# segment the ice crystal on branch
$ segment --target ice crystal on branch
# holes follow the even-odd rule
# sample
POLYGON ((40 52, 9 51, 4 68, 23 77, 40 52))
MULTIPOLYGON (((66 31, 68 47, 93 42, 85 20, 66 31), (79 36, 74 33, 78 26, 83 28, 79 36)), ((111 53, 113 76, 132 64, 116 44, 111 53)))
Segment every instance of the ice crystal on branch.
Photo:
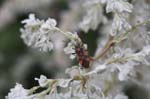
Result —
POLYGON ((54 46, 53 47, 52 39, 52 35, 56 34, 54 33, 59 33, 63 34, 69 39, 72 41, 80 43, 80 39, 77 34, 69 32, 65 32, 56 27, 57 23, 55 20, 56 19, 48 18, 46 21, 37 19, 34 14, 30 14, 28 19, 23 20, 22 23, 26 25, 23 26, 25 27, 21 29, 21 36, 25 43, 29 46, 37 49, 41 51, 47 52, 52 50, 54 46))
POLYGON ((129 49, 120 49, 116 52, 118 53, 113 54, 111 58, 108 61, 107 59, 107 64, 110 64, 110 68, 114 68, 114 67, 119 70, 118 77, 119 80, 122 81, 127 80, 131 77, 134 77, 135 76, 135 72, 137 71, 134 70, 136 65, 137 67, 140 64, 148 64, 148 60, 147 62, 146 57, 148 55, 150 55, 150 53, 149 46, 145 46, 140 52, 136 53, 134 53, 131 49, 127 48, 129 49))
POLYGON ((75 53, 75 44, 72 42, 71 42, 69 43, 68 44, 66 48, 64 48, 64 52, 67 54, 70 54, 70 59, 74 59, 76 56, 76 55, 72 53, 75 53))
POLYGON ((128 22, 128 17, 130 12, 131 14, 133 7, 133 5, 124 0, 107 0, 106 12, 108 12, 106 13, 112 12, 114 13, 114 17, 112 25, 112 29, 110 34, 113 35, 115 35, 120 32, 125 32, 125 31, 130 29, 131 27, 129 23, 128 22))
POLYGON ((46 87, 48 84, 48 80, 46 76, 42 75, 41 74, 40 79, 36 78, 35 77, 35 81, 36 79, 41 87, 46 87))
POLYGON ((114 99, 128 99, 128 97, 122 94, 117 94, 119 95, 116 95, 114 99))
POLYGON ((107 20, 103 14, 103 5, 101 4, 101 0, 96 0, 88 1, 90 0, 86 0, 82 3, 85 5, 83 5, 86 11, 86 16, 84 16, 82 21, 79 25, 79 26, 82 30, 86 32, 91 29, 93 30, 97 30, 96 29, 101 22, 104 23, 107 21, 107 20))
MULTIPOLYGON (((115 14, 114 17, 112 25, 113 29, 112 28, 112 33, 117 33, 118 31, 125 32, 127 30, 131 29, 131 25, 130 25, 125 17, 125 15, 123 16, 120 14, 115 14)), ((128 16, 128 15, 127 14, 127 16, 128 16)))
POLYGON ((33 96, 29 96, 29 90, 25 89, 24 89, 22 85, 17 83, 15 87, 12 89, 11 88, 11 92, 7 95, 9 96, 6 96, 6 99, 32 99, 33 96))
MULTIPOLYGON (((90 56, 87 49, 87 45, 83 43, 81 39, 78 34, 79 33, 74 32, 64 31, 60 28, 56 27, 57 23, 55 19, 49 18, 45 20, 36 19, 34 14, 30 14, 28 19, 23 20, 24 28, 21 29, 22 34, 21 35, 25 43, 29 46, 45 52, 51 51, 53 49, 52 36, 56 33, 64 35, 68 41, 67 47, 64 48, 64 53, 69 54, 71 59, 77 59, 77 65, 66 69, 66 74, 69 74, 68 78, 60 78, 50 79, 43 75, 40 76, 40 78, 35 78, 39 85, 28 90, 23 88, 21 84, 16 84, 15 88, 11 89, 11 90, 6 99, 128 99, 128 96, 125 96, 123 90, 124 87, 122 83, 126 82, 129 80, 136 80, 137 75, 136 75, 138 66, 142 68, 150 65, 150 63, 147 57, 150 56, 150 46, 148 41, 149 37, 147 33, 146 37, 143 39, 146 43, 142 45, 143 49, 132 48, 134 45, 130 39, 130 35, 135 30, 140 27, 141 31, 148 33, 147 29, 146 24, 150 23, 150 21, 141 22, 135 25, 131 26, 129 22, 130 14, 132 13, 133 5, 126 0, 84 0, 83 7, 86 13, 86 14, 83 18, 82 22, 80 22, 79 27, 85 32, 91 29, 93 30, 98 29, 98 25, 102 22, 106 22, 104 15, 111 12, 113 14, 113 18, 108 20, 109 22, 106 24, 102 24, 102 29, 108 26, 107 31, 112 31, 107 33, 109 33, 108 40, 103 39, 104 43, 106 41, 98 53, 94 56, 90 56), (37 91, 38 87, 44 89, 40 92, 37 91), (107 25, 111 25, 111 28, 107 25), (106 13, 102 12, 106 11, 106 13)), ((133 35, 132 36, 137 37, 133 35)))
POLYGON ((116 12, 120 13, 125 12, 131 13, 132 12, 132 8, 133 8, 132 4, 129 3, 124 0, 107 0, 107 5, 106 9, 107 13, 112 12, 116 12))
POLYGON ((25 27, 21 29, 21 34, 22 32, 21 36, 26 44, 31 47, 36 48, 39 50, 44 51, 44 52, 51 51, 53 49, 53 45, 51 41, 51 37, 52 33, 53 33, 57 32, 54 30, 56 30, 55 25, 56 27, 56 21, 53 19, 49 18, 46 22, 43 20, 36 19, 34 14, 30 14, 29 17, 29 19, 26 19, 21 22, 26 25, 24 26, 25 27))

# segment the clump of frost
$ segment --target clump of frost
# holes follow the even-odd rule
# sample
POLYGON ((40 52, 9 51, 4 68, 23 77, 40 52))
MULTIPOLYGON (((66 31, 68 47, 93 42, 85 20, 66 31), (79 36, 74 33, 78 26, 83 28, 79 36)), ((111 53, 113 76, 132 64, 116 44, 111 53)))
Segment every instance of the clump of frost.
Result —
POLYGON ((86 11, 86 14, 83 18, 82 22, 79 23, 79 27, 85 32, 89 32, 87 31, 91 29, 93 30, 97 30, 96 29, 100 23, 106 23, 107 19, 106 18, 103 14, 103 4, 101 3, 105 3, 100 1, 102 0, 94 0, 88 1, 90 0, 85 0, 83 3, 83 7, 86 11))
POLYGON ((30 97, 29 92, 29 90, 25 89, 24 89, 22 85, 18 83, 16 83, 15 87, 9 90, 11 91, 8 93, 8 96, 6 96, 6 99, 32 99, 33 98, 32 94, 30 97))
POLYGON ((107 0, 106 12, 108 13, 112 12, 114 15, 114 17, 112 25, 112 29, 110 34, 113 35, 115 35, 119 33, 120 32, 124 32, 129 29, 131 28, 131 26, 128 21, 129 14, 132 12, 133 6, 133 5, 124 0, 107 0))
POLYGON ((34 14, 30 14, 28 19, 23 20, 22 23, 26 25, 23 26, 25 27, 21 29, 21 37, 27 45, 31 47, 36 48, 41 51, 47 52, 52 50, 53 48, 54 47, 52 42, 51 41, 51 35, 56 32, 56 24, 57 24, 55 20, 50 18, 47 20, 46 21, 35 18, 35 15, 34 14))

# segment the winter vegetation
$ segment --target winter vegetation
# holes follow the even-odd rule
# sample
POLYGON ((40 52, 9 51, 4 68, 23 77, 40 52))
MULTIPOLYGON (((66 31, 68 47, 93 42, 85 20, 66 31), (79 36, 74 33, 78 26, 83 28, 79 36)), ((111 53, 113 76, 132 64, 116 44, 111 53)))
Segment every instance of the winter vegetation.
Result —
MULTIPOLYGON (((147 95, 150 94, 150 76, 149 78, 150 70, 150 0, 78 0, 74 1, 69 1, 70 9, 61 15, 61 24, 58 24, 55 18, 50 17, 47 19, 42 19, 38 18, 36 14, 30 13, 28 17, 21 21, 22 26, 20 29, 20 36, 26 45, 30 48, 38 52, 47 53, 45 54, 53 53, 57 53, 54 51, 62 50, 61 53, 65 53, 68 58, 69 56, 71 62, 75 60, 76 64, 65 67, 65 71, 62 73, 68 75, 61 78, 58 77, 54 78, 50 78, 42 74, 34 79, 39 84, 29 89, 25 88, 22 84, 18 83, 17 82, 13 89, 12 87, 5 98, 8 99, 133 99, 125 93, 124 88, 127 84, 134 83, 140 85, 147 90, 147 95), (94 53, 94 55, 90 55, 89 50, 91 46, 85 43, 80 36, 81 32, 88 36, 89 31, 99 31, 98 39, 96 43, 97 47, 94 53), (142 77, 143 80, 139 79, 142 77)), ((148 95, 148 99, 150 99, 148 95)))

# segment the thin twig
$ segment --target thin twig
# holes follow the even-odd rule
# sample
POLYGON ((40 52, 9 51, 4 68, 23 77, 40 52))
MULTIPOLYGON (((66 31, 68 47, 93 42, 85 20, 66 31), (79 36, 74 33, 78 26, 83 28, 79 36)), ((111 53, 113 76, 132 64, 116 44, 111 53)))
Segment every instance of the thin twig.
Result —
POLYGON ((104 47, 100 52, 100 54, 94 57, 93 60, 95 61, 99 59, 104 56, 107 51, 114 45, 114 42, 112 42, 114 38, 113 36, 109 35, 109 38, 104 47))
MULTIPOLYGON (((93 58, 94 62, 95 61, 103 57, 107 52, 108 51, 109 51, 112 46, 116 44, 114 43, 119 43, 124 40, 127 38, 124 38, 119 41, 120 42, 115 41, 114 37, 110 35, 109 34, 109 38, 103 49, 100 51, 98 55, 93 58)), ((149 24, 150 22, 150 20, 146 21, 145 21, 138 24, 134 26, 130 29, 128 30, 124 33, 123 33, 119 36, 117 36, 121 38, 123 36, 124 37, 128 35, 128 33, 132 32, 134 30, 140 26, 147 24, 149 24)))

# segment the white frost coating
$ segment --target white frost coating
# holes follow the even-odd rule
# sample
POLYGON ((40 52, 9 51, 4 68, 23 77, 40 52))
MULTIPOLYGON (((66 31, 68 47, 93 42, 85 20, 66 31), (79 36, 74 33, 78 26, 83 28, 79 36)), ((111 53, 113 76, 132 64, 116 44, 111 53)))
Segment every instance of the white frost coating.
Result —
POLYGON ((101 3, 101 1, 99 0, 92 0, 88 1, 90 0, 85 0, 84 5, 86 12, 86 16, 84 16, 82 21, 83 22, 79 23, 79 28, 81 28, 84 32, 88 32, 88 30, 93 29, 91 30, 96 30, 96 29, 101 22, 104 23, 106 23, 107 19, 103 16, 103 9, 101 3))
POLYGON ((45 33, 50 32, 50 30, 55 30, 55 28, 57 24, 56 20, 49 18, 46 22, 41 25, 40 31, 43 32, 47 32, 45 33))
POLYGON ((93 70, 88 73, 84 74, 87 75, 97 74, 97 73, 102 71, 106 69, 106 65, 104 64, 100 65, 99 65, 93 70))
POLYGON ((133 8, 133 5, 123 0, 107 0, 107 4, 106 9, 107 13, 112 12, 127 12, 131 13, 133 8))
POLYGON ((81 73, 81 72, 78 66, 74 66, 70 68, 67 68, 65 72, 67 75, 68 73, 71 78, 72 78, 77 75, 81 73))
POLYGON ((128 97, 122 94, 117 94, 114 99, 128 99, 128 97))
POLYGON ((75 46, 74 42, 69 42, 71 43, 68 43, 67 47, 64 48, 64 52, 67 54, 70 54, 70 59, 74 59, 76 56, 75 52, 75 48, 74 44, 75 46))
POLYGON ((39 79, 37 78, 34 79, 37 80, 40 86, 42 87, 46 87, 48 84, 48 80, 46 76, 42 75, 41 75, 39 79))
POLYGON ((33 96, 28 96, 29 90, 24 89, 22 85, 17 83, 16 83, 15 87, 9 90, 12 91, 8 93, 8 96, 6 96, 6 99, 32 99, 33 96))
MULTIPOLYGON (((24 89, 21 85, 17 85, 11 90, 6 99, 127 99, 129 98, 122 93, 124 87, 122 83, 126 83, 130 80, 140 83, 138 79, 139 75, 135 72, 142 74, 142 80, 146 78, 146 82, 148 78, 148 72, 146 75, 147 77, 144 77, 143 72, 148 64, 149 66, 150 47, 149 42, 143 44, 140 48, 136 48, 129 39, 137 35, 134 35, 132 30, 127 34, 123 35, 119 33, 125 33, 127 30, 134 29, 137 34, 139 29, 141 33, 145 33, 149 33, 148 32, 147 26, 138 24, 137 25, 136 29, 130 25, 128 21, 130 16, 129 15, 132 11, 133 5, 127 2, 129 0, 86 0, 83 4, 87 13, 83 19, 82 24, 83 28, 79 27, 84 31, 88 31, 89 29, 93 29, 100 30, 96 32, 102 33, 105 26, 108 31, 102 34, 100 40, 104 39, 104 44, 101 49, 105 49, 96 54, 102 55, 100 54, 106 54, 97 60, 95 60, 95 55, 94 57, 90 55, 86 56, 87 52, 88 52, 87 47, 76 33, 68 32, 64 32, 55 26, 58 24, 55 20, 50 18, 46 20, 40 20, 36 18, 34 14, 30 14, 28 19, 21 22, 25 24, 24 29, 21 29, 22 33, 22 37, 27 45, 40 50, 45 51, 49 51, 53 49, 53 45, 51 41, 52 34, 57 33, 55 32, 63 34, 69 38, 68 46, 64 49, 66 54, 69 54, 71 59, 75 58, 77 53, 76 52, 78 47, 82 49, 87 50, 80 55, 78 54, 77 60, 77 64, 82 62, 85 63, 90 61, 90 65, 89 68, 86 68, 78 66, 71 67, 66 69, 66 73, 69 74, 69 78, 53 79, 48 79, 43 75, 40 76, 40 78, 35 78, 38 82, 38 86, 34 87, 29 90, 24 89), (109 50, 109 43, 107 43, 107 39, 104 38, 104 36, 108 35, 109 31, 113 31, 110 34, 114 36, 113 41, 116 43, 111 45, 109 50), (113 18, 108 16, 108 23, 99 25, 101 26, 98 29, 98 24, 102 22, 105 14, 112 12, 113 18), (38 92, 37 88, 42 88, 42 91, 38 92), (125 38, 123 42, 118 42, 125 38), (107 10, 107 13, 103 12, 107 10), (90 56, 91 60, 88 60, 90 56), (79 57, 81 58, 79 61, 79 57)), ((138 2, 143 2, 145 1, 135 0, 130 2, 134 4, 138 2)), ((147 34, 147 37, 141 37, 144 41, 150 37, 149 34, 147 34)), ((132 12, 131 17, 137 16, 136 14, 132 12)), ((137 37, 136 41, 139 42, 139 37, 137 37)), ((144 21, 144 17, 142 17, 142 22, 144 21)), ((129 21, 134 25, 136 25, 130 21, 132 21, 132 19, 129 21)), ((141 85, 145 87, 144 83, 141 85)), ((140 15, 140 16, 144 16, 141 13, 140 15)))
POLYGON ((141 50, 143 51, 137 52, 139 53, 134 54, 134 60, 142 63, 143 64, 150 65, 150 62, 145 58, 148 56, 150 56, 150 46, 148 44, 147 46, 143 46, 145 47, 141 50))
POLYGON ((29 14, 29 19, 26 19, 21 22, 22 23, 27 25, 25 26, 33 26, 40 25, 42 22, 38 19, 36 19, 34 14, 29 14))
MULTIPOLYGON (((127 30, 131 29, 131 26, 126 19, 126 17, 125 19, 122 15, 118 14, 115 14, 114 17, 112 25, 112 33, 116 33, 119 31, 122 31, 123 32, 127 30)), ((117 34, 115 34, 115 35, 116 35, 117 34)))
POLYGON ((64 88, 68 87, 71 80, 72 79, 60 79, 59 78, 58 83, 57 85, 64 88))
POLYGON ((107 13, 112 12, 114 13, 114 17, 112 25, 112 29, 111 30, 110 35, 114 36, 120 32, 122 33, 131 28, 131 26, 128 21, 129 14, 132 12, 133 6, 133 5, 124 0, 107 0, 106 11, 107 13))
POLYGON ((26 19, 21 22, 26 25, 23 26, 25 27, 21 29, 21 37, 27 45, 31 47, 36 48, 41 51, 47 52, 52 50, 54 46, 53 45, 51 41, 51 35, 57 31, 55 31, 56 29, 56 24, 57 24, 55 20, 50 18, 44 22, 44 20, 42 20, 36 19, 34 14, 30 14, 29 17, 29 19, 26 19))
POLYGON ((129 79, 130 73, 131 75, 134 69, 134 66, 132 64, 128 63, 124 64, 117 65, 117 67, 119 71, 118 78, 120 81, 124 81, 129 79))
POLYGON ((144 46, 143 50, 140 52, 145 56, 150 54, 150 45, 146 46, 144 46))

